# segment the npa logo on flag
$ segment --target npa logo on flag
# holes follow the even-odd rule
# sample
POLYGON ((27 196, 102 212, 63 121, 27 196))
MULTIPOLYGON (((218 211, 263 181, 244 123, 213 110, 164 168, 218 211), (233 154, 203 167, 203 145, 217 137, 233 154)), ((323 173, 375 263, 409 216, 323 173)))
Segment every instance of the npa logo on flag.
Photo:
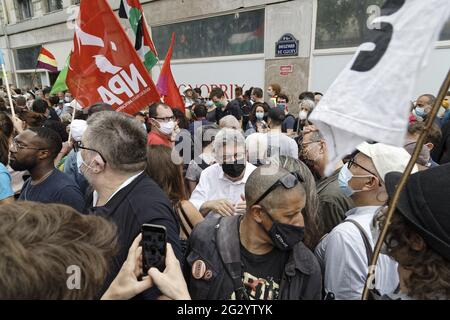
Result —
POLYGON ((67 81, 67 85, 79 103, 85 108, 102 101, 112 105, 116 111, 134 114, 152 103, 161 100, 153 82, 118 20, 105 0, 97 1, 81 1, 79 17, 75 28, 74 43, 74 49, 71 55, 67 81))

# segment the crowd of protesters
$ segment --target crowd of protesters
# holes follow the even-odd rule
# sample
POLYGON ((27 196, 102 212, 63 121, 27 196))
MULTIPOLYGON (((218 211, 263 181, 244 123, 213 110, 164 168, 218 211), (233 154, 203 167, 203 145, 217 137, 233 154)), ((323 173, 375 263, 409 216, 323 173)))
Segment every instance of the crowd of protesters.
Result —
MULTIPOLYGON (((377 143, 364 143, 336 167, 332 176, 324 175, 328 159, 327 141, 308 118, 323 95, 319 92, 302 92, 298 98, 284 92, 281 85, 273 83, 266 88, 236 88, 235 99, 230 101, 223 90, 214 87, 205 98, 199 89, 188 89, 184 92, 185 112, 158 101, 132 116, 117 112, 102 102, 83 110, 68 91, 52 95, 50 87, 21 90, 12 86, 13 105, 9 104, 5 88, 0 89, 0 299, 195 299, 280 300, 361 299, 376 242, 383 226, 389 202, 414 150, 436 98, 430 94, 419 96, 411 105, 410 122, 404 148, 377 143), (147 274, 142 274, 141 226, 145 224, 164 226, 167 233, 166 270, 151 268, 147 274), (67 270, 72 266, 80 267, 83 276, 77 291, 67 285, 67 270)), ((372 299, 450 299, 450 199, 450 124, 449 91, 429 133, 416 165, 397 206, 377 265, 371 293, 372 299)))

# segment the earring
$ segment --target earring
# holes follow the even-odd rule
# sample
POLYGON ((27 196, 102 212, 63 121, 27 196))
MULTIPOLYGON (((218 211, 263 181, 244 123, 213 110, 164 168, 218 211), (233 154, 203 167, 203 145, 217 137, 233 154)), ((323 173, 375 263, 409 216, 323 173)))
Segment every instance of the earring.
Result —
POLYGON ((387 203, 388 199, 388 195, 387 192, 383 191, 384 192, 377 193, 376 198, 377 201, 381 203, 387 203), (381 198, 380 194, 384 196, 381 198))

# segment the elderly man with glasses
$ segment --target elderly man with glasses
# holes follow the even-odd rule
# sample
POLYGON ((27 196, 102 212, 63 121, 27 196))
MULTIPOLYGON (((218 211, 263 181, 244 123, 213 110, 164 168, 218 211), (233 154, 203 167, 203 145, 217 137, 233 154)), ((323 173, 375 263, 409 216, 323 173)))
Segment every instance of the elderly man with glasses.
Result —
POLYGON ((342 166, 342 162, 338 164, 334 173, 327 178, 324 173, 328 160, 328 151, 327 144, 322 135, 314 126, 309 126, 304 128, 303 135, 301 142, 301 150, 300 159, 306 164, 313 174, 317 181, 317 190, 319 198, 319 217, 321 222, 323 234, 330 232, 336 226, 345 219, 345 213, 354 207, 352 200, 341 191, 339 187, 338 178, 339 172, 342 166))
POLYGON ((305 189, 298 176, 278 167, 265 165, 258 168, 249 177, 245 188, 246 212, 243 216, 222 217, 214 216, 207 219, 193 231, 190 241, 190 251, 187 257, 186 271, 190 293, 193 299, 228 300, 309 300, 321 298, 321 277, 319 265, 314 255, 303 243, 305 222, 303 215, 306 199, 305 189))
MULTIPOLYGON (((339 185, 343 193, 354 201, 356 207, 346 213, 347 218, 327 235, 316 248, 316 254, 324 272, 324 288, 328 298, 351 300, 361 300, 364 285, 366 280, 373 254, 375 244, 378 239, 378 232, 373 220, 387 203, 388 195, 385 186, 385 175, 390 172, 404 171, 410 159, 410 155, 405 149, 386 145, 381 143, 373 144, 364 143, 357 148, 358 150, 339 172, 339 185)), ((393 293, 399 285, 397 270, 397 265, 391 258, 382 254, 376 267, 376 277, 372 281, 375 289, 379 290, 381 294, 393 293)))
MULTIPOLYGON (((87 122, 88 126, 80 142, 76 143, 74 148, 81 157, 80 170, 94 190, 87 198, 86 213, 104 217, 113 222, 117 227, 119 246, 119 251, 113 258, 103 290, 99 290, 99 295, 104 292, 118 273, 127 257, 129 248, 141 230, 143 224, 163 225, 167 231, 167 241, 171 244, 178 259, 182 258, 179 237, 179 227, 170 202, 162 190, 144 171, 147 164, 147 138, 140 122, 132 117, 116 112, 99 112, 89 118, 87 122)), ((157 289, 151 289, 144 292, 139 298, 150 299, 157 299, 161 294, 157 289)))
POLYGON ((245 138, 240 131, 234 129, 224 128, 215 137, 213 144, 213 151, 216 163, 205 169, 202 173, 198 184, 191 195, 190 202, 205 216, 211 212, 226 216, 244 213, 246 206, 244 198, 244 189, 249 175, 257 168, 246 160, 245 138))

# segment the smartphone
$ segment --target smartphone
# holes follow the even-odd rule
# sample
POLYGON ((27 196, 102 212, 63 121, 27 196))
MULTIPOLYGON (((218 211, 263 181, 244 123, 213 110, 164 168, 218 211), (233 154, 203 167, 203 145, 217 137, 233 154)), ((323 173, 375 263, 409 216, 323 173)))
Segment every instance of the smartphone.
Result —
POLYGON ((167 236, 166 227, 158 225, 144 224, 142 227, 142 236, 143 272, 144 275, 147 275, 150 268, 155 267, 162 273, 165 269, 165 262, 166 252, 167 236))

